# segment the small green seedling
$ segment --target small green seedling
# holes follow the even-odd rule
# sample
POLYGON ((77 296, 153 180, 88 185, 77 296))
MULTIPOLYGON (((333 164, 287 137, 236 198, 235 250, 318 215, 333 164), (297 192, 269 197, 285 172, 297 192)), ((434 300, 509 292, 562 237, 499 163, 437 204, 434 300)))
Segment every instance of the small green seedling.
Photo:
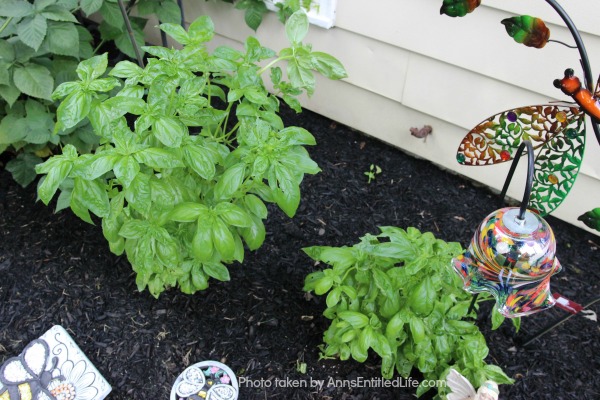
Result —
POLYGON ((382 171, 380 167, 374 164, 371 164, 369 168, 369 171, 364 172, 364 173, 368 178, 368 183, 370 184, 372 180, 375 180, 376 176, 377 175, 381 174, 382 171))

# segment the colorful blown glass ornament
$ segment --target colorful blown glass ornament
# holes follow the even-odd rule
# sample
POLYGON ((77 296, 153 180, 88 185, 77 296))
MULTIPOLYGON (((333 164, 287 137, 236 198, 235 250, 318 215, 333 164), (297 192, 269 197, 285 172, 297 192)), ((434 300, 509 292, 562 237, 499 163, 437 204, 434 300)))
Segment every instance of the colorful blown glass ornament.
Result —
POLYGON ((523 218, 519 218, 519 208, 503 208, 488 215, 477 230, 466 252, 452 261, 454 268, 464 281, 464 289, 472 293, 489 292, 494 296, 498 310, 503 315, 510 318, 532 314, 553 307, 555 301, 550 291, 550 278, 562 269, 556 256, 556 243, 552 229, 542 217, 530 211, 526 211, 523 218))
POLYGON ((440 10, 440 14, 444 14, 453 17, 462 17, 471 12, 475 10, 480 4, 482 0, 443 0, 443 4, 440 10))
POLYGON ((522 15, 504 19, 501 22, 505 27, 508 34, 517 42, 529 47, 542 48, 546 45, 550 37, 550 31, 542 19, 526 15, 522 15))

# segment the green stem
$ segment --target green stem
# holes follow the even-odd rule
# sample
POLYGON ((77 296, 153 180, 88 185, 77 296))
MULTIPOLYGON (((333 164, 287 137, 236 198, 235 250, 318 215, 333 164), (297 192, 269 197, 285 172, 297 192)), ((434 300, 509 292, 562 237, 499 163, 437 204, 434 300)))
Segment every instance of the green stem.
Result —
POLYGON ((12 21, 13 17, 9 17, 2 26, 1 28, 0 26, 0 32, 1 34, 3 30, 4 32, 4 29, 8 26, 11 21, 12 21))
POLYGON ((293 58, 293 56, 288 56, 284 57, 280 57, 274 60, 268 64, 260 70, 259 70, 257 74, 260 75, 261 75, 270 68, 277 63, 284 60, 293 58))
POLYGON ((98 45, 93 51, 93 54, 96 55, 101 46, 104 45, 105 41, 103 38, 98 45))

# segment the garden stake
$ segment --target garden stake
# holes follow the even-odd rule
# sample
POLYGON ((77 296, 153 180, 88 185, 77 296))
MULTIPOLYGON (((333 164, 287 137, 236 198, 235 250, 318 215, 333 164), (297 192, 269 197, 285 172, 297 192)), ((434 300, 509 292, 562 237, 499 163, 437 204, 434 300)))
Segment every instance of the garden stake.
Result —
POLYGON ((128 34, 134 50, 137 59, 138 65, 142 68, 144 68, 144 62, 139 48, 135 39, 134 33, 126 9, 122 0, 117 0, 121 11, 122 16, 124 20, 128 34))

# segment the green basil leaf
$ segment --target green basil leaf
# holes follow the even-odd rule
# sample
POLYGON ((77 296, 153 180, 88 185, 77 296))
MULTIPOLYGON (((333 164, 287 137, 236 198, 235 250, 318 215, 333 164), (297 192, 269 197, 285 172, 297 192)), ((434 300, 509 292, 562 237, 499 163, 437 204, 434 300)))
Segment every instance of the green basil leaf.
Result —
POLYGON ((119 231, 119 235, 127 239, 138 239, 144 237, 148 233, 149 223, 145 221, 133 219, 125 222, 124 223, 119 231))
POLYGON ((184 159, 187 165, 203 178, 209 180, 213 178, 216 171, 214 158, 206 150, 206 149, 200 146, 191 144, 193 145, 186 145, 183 149, 184 159))
POLYGON ((203 268, 204 272, 211 277, 220 281, 229 281, 230 277, 229 272, 226 266, 221 263, 204 263, 203 268))
POLYGON ((192 243, 192 252, 195 258, 201 261, 208 261, 212 258, 213 254, 214 245, 212 237, 211 229, 211 225, 205 224, 202 219, 198 219, 197 227, 196 232, 193 238, 192 243))
POLYGON ((267 218, 268 212, 267 208, 263 201, 255 195, 251 194, 247 194, 243 199, 244 204, 247 210, 254 215, 262 219, 267 218))
POLYGON ((434 286, 430 277, 426 277, 413 289, 408 298, 408 302, 411 309, 419 316, 424 317, 430 314, 433 309, 436 299, 436 292, 434 286))
POLYGON ((130 186, 132 182, 140 171, 140 167, 138 163, 133 156, 123 156, 114 164, 114 173, 116 177, 124 187, 130 186))
POLYGON ((410 329, 414 343, 418 344, 419 343, 426 339, 426 330, 425 326, 423 322, 420 318, 413 316, 409 322, 410 329))
POLYGON ((311 52, 310 57, 313 68, 326 77, 334 80, 341 79, 347 77, 346 71, 341 63, 334 57, 326 53, 318 52, 311 52))
POLYGON ((176 153, 168 149, 158 148, 148 148, 138 152, 134 155, 137 161, 158 170, 166 168, 173 168, 184 167, 183 162, 179 158, 176 153))
POLYGON ((121 61, 116 64, 114 68, 109 72, 109 75, 121 78, 135 78, 139 76, 143 73, 143 69, 136 64, 130 61, 121 61))
POLYGON ((180 147, 182 142, 183 137, 187 135, 187 127, 176 118, 163 116, 156 120, 153 125, 153 133, 159 141, 168 147, 180 147))
MULTIPOLYGON (((189 42, 189 38, 188 34, 182 26, 178 24, 174 23, 164 23, 159 25, 160 29, 181 44, 186 44, 189 42)), ((161 21, 165 21, 162 18, 161 21)), ((170 3, 173 4, 175 3, 170 3)))
POLYGON ((250 217, 243 209, 236 205, 228 202, 221 202, 216 205, 214 209, 217 214, 225 223, 229 225, 243 228, 252 226, 252 220, 250 217))
POLYGON ((292 14, 286 22, 285 27, 286 36, 292 44, 296 44, 302 42, 308 32, 309 26, 308 18, 306 14, 303 10, 299 10, 292 14))
POLYGON ((361 329, 369 324, 369 318, 365 315, 361 313, 352 311, 343 311, 339 313, 338 312, 338 316, 341 320, 346 321, 355 329, 361 329))
POLYGON ((82 81, 89 82, 99 77, 106 71, 108 63, 107 53, 96 56, 84 61, 80 62, 76 70, 77 74, 82 81))
POLYGON ((492 307, 492 312, 491 316, 492 322, 492 330, 496 330, 497 329, 501 326, 505 319, 505 317, 499 312, 497 307, 492 307))
POLYGON ((258 249, 264 242, 266 235, 266 231, 263 223, 260 217, 254 215, 250 215, 252 222, 251 226, 246 228, 242 228, 240 232, 249 249, 254 250, 258 249))
POLYGON ((92 97, 91 93, 80 90, 76 90, 69 94, 66 98, 60 105, 57 110, 57 123, 55 128, 55 132, 73 127, 81 121, 90 113, 92 102, 92 97))
POLYGON ((232 197, 234 193, 238 190, 244 181, 246 169, 244 163, 238 163, 228 168, 219 178, 214 188, 214 195, 215 199, 228 199, 232 197))
POLYGON ((300 190, 298 186, 294 186, 291 190, 287 192, 283 192, 281 189, 277 188, 273 193, 275 201, 280 208, 284 211, 287 216, 292 217, 294 216, 300 202, 300 190))
POLYGON ((88 209, 96 215, 100 217, 107 217, 110 212, 110 203, 106 189, 106 184, 97 180, 87 180, 77 177, 74 180, 74 188, 71 196, 76 198, 81 205, 88 209))
POLYGON ((198 203, 192 202, 184 202, 176 205, 170 213, 168 218, 173 221, 182 222, 192 222, 198 220, 199 217, 208 215, 209 210, 207 206, 198 203))
POLYGON ((215 247, 219 252, 223 260, 231 260, 234 258, 235 248, 235 244, 233 236, 231 232, 225 223, 220 219, 216 218, 212 225, 212 235, 213 243, 215 247))

